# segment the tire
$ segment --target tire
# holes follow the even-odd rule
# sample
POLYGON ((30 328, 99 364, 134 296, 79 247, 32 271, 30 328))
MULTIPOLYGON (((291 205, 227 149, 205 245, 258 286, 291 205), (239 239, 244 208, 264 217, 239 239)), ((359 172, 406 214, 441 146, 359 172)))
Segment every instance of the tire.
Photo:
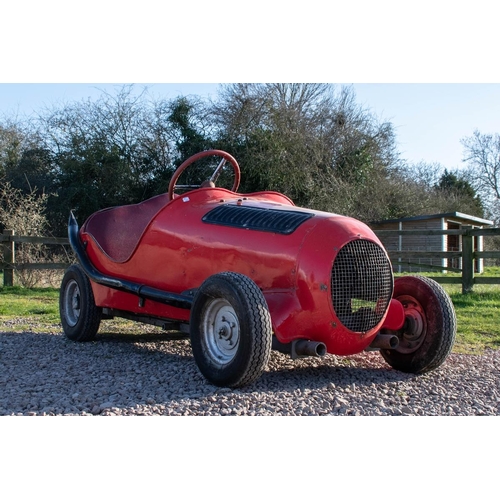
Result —
POLYGON ((456 315, 451 299, 438 283, 426 277, 420 276, 403 276, 395 280, 393 297, 401 302, 405 309, 405 323, 402 329, 394 332, 399 338, 399 345, 395 350, 383 349, 379 352, 390 366, 404 372, 418 374, 430 371, 440 366, 445 360, 451 351, 456 337, 456 315))
POLYGON ((61 321, 64 333, 69 339, 82 342, 94 340, 100 325, 102 313, 102 309, 96 306, 90 281, 79 265, 72 265, 66 270, 61 284, 59 300, 59 306, 61 321))
POLYGON ((271 351, 272 337, 271 319, 268 307, 262 292, 251 279, 243 275, 231 272, 225 272, 211 276, 205 280, 196 293, 191 311, 190 324, 190 336, 194 358, 200 371, 211 384, 234 388, 252 383, 260 377, 267 365, 271 351))

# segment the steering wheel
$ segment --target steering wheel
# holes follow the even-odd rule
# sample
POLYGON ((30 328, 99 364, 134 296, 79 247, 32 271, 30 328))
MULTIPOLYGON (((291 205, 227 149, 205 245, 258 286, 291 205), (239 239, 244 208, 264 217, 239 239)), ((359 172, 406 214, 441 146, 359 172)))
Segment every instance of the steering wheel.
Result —
POLYGON ((234 181, 232 191, 236 192, 239 186, 241 173, 239 166, 235 158, 225 151, 212 149, 200 152, 192 156, 186 160, 177 168, 170 181, 168 191, 168 196, 171 201, 174 197, 174 193, 176 189, 197 189, 203 187, 215 187, 215 184, 224 166, 227 161, 232 166, 234 173, 234 181), (176 183, 182 173, 191 165, 196 161, 207 156, 217 156, 222 157, 222 160, 219 164, 210 178, 197 185, 177 185, 176 183))

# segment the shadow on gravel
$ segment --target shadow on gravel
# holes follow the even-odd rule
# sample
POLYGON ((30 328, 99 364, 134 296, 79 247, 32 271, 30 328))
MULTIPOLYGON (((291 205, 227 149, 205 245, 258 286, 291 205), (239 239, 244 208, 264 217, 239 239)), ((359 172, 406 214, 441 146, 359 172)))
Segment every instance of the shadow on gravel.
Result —
POLYGON ((0 386, 4 388, 0 397, 0 415, 25 414, 99 414, 117 407, 121 412, 142 413, 141 408, 153 407, 163 415, 166 410, 187 404, 196 407, 199 403, 217 409, 225 398, 236 397, 243 400, 258 392, 286 400, 294 397, 290 393, 302 389, 327 391, 350 386, 364 387, 393 382, 407 381, 415 377, 385 368, 371 367, 370 362, 357 359, 348 366, 349 360, 335 356, 293 361, 287 356, 273 351, 268 370, 254 384, 235 390, 216 387, 207 382, 199 372, 192 356, 189 339, 172 340, 171 333, 100 333, 96 341, 82 343, 69 341, 62 333, 0 332, 0 386))
MULTIPOLYGON (((161 341, 167 334, 102 334, 96 341, 82 343, 69 341, 63 334, 23 332, 0 332, 0 415, 23 414, 75 414, 90 413, 99 414, 103 409, 115 407, 132 408, 143 405, 171 402, 192 392, 193 385, 202 387, 204 381, 193 360, 186 340, 161 341)), ((202 393, 213 393, 213 388, 207 386, 202 393)))
MULTIPOLYGON (((271 359, 276 358, 276 362, 270 364, 289 365, 284 368, 270 368, 252 385, 237 389, 241 392, 252 392, 258 389, 270 392, 288 391, 302 388, 321 389, 330 386, 332 383, 339 387, 347 387, 355 383, 360 387, 380 383, 409 381, 419 376, 400 372, 386 366, 373 368, 364 366, 346 366, 352 364, 349 357, 329 356, 319 359, 310 358, 293 361, 289 356, 276 352, 272 352, 271 359)), ((174 344, 176 340, 185 340, 188 344, 188 348, 183 357, 190 358, 190 364, 194 362, 190 348, 188 334, 162 332, 158 333, 131 334, 123 333, 104 333, 99 333, 97 342, 106 342, 120 344, 133 344, 138 351, 149 350, 146 344, 153 342, 163 342, 166 346, 170 343, 174 344)), ((201 378, 201 384, 211 391, 217 391, 221 389, 201 378)), ((360 363, 371 364, 368 355, 360 363)), ((165 357, 165 363, 169 363, 168 359, 171 354, 163 353, 165 357)), ((358 363, 363 354, 358 355, 358 363)))
POLYGON ((412 380, 419 377, 416 375, 399 372, 390 368, 377 368, 333 365, 325 360, 323 364, 310 367, 298 367, 265 372, 259 380, 253 386, 256 390, 263 386, 268 390, 281 391, 292 391, 298 389, 324 389, 333 385, 337 388, 346 388, 354 384, 360 388, 378 384, 395 383, 412 380))
POLYGON ((132 333, 119 333, 99 332, 95 342, 107 342, 119 344, 121 343, 136 344, 146 343, 157 342, 166 342, 178 340, 188 340, 190 335, 181 333, 169 333, 165 332, 153 333, 142 333, 138 334, 132 333))

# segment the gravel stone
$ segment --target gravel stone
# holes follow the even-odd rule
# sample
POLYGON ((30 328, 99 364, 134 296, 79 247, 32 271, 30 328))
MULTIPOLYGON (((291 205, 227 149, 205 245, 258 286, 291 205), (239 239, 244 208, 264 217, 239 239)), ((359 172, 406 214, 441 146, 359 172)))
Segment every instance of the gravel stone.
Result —
POLYGON ((211 385, 199 372, 193 358, 188 340, 168 340, 168 334, 141 324, 137 335, 99 334, 96 341, 85 343, 72 342, 63 335, 60 325, 55 325, 50 332, 38 333, 34 321, 11 321, 0 324, 0 415, 50 416, 55 415, 122 416, 142 415, 201 416, 216 415, 239 416, 306 416, 377 416, 500 415, 500 351, 491 350, 482 355, 451 354, 442 367, 422 375, 407 374, 391 369, 377 352, 368 352, 346 357, 328 355, 322 358, 302 358, 293 361, 289 356, 273 351, 267 368, 261 378, 251 385, 237 389, 221 388, 211 385), (9 325, 23 324, 24 332, 9 332, 9 325))

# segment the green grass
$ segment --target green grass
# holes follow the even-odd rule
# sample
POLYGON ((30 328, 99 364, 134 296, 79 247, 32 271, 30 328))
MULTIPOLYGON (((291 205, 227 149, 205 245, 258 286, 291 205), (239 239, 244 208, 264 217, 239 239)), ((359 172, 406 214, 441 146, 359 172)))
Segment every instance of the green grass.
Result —
POLYGON ((461 294, 461 285, 443 285, 453 301, 457 317, 457 338, 455 352, 474 353, 482 353, 485 348, 500 349, 500 285, 475 285, 473 292, 466 295, 461 294))
MULTIPOLYGON (((47 331, 53 329, 55 324, 60 323, 58 302, 59 290, 51 288, 28 289, 16 286, 12 287, 0 287, 0 327, 5 322, 20 318, 27 320, 31 320, 36 326, 37 331, 47 331)), ((15 331, 23 328, 23 321, 18 324, 9 324, 9 330, 15 331)))
MULTIPOLYGON (((39 332, 48 332, 52 333, 63 332, 60 324, 59 305, 59 288, 41 288, 27 289, 19 286, 7 287, 0 286, 0 330, 19 332, 25 331, 28 327, 30 331, 39 332)), ((110 333, 125 332, 131 334, 143 334, 145 330, 157 330, 149 325, 142 325, 119 318, 104 322, 105 328, 101 327, 101 332, 110 333)))
MULTIPOLYGON (((461 294, 461 285, 452 285, 444 284, 444 288, 451 297, 456 311, 458 328, 454 353, 480 354, 486 349, 500 349, 500 285, 475 285, 472 293, 465 295, 461 294)), ((0 328, 6 329, 7 325, 10 331, 20 331, 27 326, 22 320, 19 324, 11 323, 12 319, 20 318, 28 321, 31 329, 37 331, 53 331, 60 322, 58 307, 59 290, 52 288, 27 289, 20 287, 0 287, 0 328)), ((136 324, 126 321, 127 326, 121 323, 125 320, 112 320, 119 321, 121 330, 134 330, 136 324)), ((110 322, 106 322, 107 329, 112 329, 110 322)), ((493 276, 490 270, 487 275, 493 276)))
POLYGON ((483 273, 479 276, 490 277, 500 277, 500 267, 499 267, 487 266, 489 267, 485 267, 483 273))
POLYGON ((47 319, 52 321, 59 318, 58 301, 59 292, 57 289, 49 288, 28 289, 17 286, 11 287, 0 287, 0 318, 9 318, 21 316, 43 316, 47 319))
MULTIPOLYGON (((500 285, 474 285, 473 292, 463 295, 461 284, 443 284, 441 285, 450 296, 454 305, 457 318, 457 338, 453 352, 466 353, 482 353, 486 349, 500 349, 500 285)), ((485 267, 481 277, 500 277, 500 267, 485 267)), ((443 276, 441 272, 431 273, 420 273, 431 278, 443 276)), ((405 275, 414 273, 396 273, 395 276, 405 275)), ((448 276, 461 276, 451 272, 448 276)))

